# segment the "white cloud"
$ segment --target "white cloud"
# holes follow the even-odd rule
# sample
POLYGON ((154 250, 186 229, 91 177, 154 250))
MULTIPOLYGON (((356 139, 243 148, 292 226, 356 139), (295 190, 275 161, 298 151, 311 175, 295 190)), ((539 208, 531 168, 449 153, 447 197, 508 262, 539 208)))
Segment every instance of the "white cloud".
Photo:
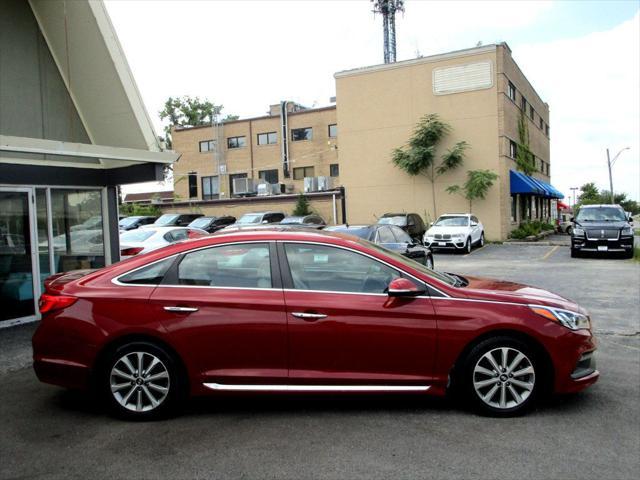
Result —
POLYGON ((613 170, 614 190, 628 192, 633 199, 640 199, 640 17, 637 13, 634 18, 607 31, 592 33, 583 37, 539 44, 521 45, 514 51, 514 57, 544 100, 549 103, 551 112, 552 182, 566 194, 570 193, 569 188, 593 181, 601 188, 609 188, 605 149, 610 147, 612 156, 625 146, 631 149, 621 154, 613 170))

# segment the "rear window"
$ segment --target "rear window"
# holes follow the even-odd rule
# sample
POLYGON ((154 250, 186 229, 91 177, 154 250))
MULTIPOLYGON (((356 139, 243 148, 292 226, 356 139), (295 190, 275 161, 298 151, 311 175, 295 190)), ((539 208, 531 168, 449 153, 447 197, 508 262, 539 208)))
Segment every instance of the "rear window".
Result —
POLYGON ((190 223, 189 226, 192 227, 199 228, 203 229, 207 227, 211 221, 211 218, 206 217, 202 217, 195 220, 190 223))
POLYGON ((370 239, 372 231, 369 227, 343 227, 337 226, 335 227, 329 227, 324 230, 327 231, 345 234, 355 236, 366 240, 370 239))
POLYGON ((160 226, 172 224, 179 216, 178 214, 164 214, 159 217, 154 223, 156 225, 160 226))
POLYGON ((120 243, 133 242, 143 242, 155 234, 155 230, 143 230, 137 229, 139 230, 134 230, 122 233, 120 236, 120 243))
POLYGON ((378 223, 381 224, 385 224, 394 225, 402 227, 406 226, 407 222, 405 216, 393 216, 391 217, 383 217, 379 219, 378 223))

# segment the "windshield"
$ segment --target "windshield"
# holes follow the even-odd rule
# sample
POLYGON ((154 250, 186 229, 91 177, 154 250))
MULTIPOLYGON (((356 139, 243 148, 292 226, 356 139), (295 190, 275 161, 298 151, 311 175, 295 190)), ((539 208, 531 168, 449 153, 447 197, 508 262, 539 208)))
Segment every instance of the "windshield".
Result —
POLYGON ((142 242, 146 240, 156 233, 156 230, 138 229, 122 233, 120 236, 120 243, 133 242, 142 242))
POLYGON ((337 226, 325 228, 325 231, 335 232, 358 237, 367 240, 371 237, 372 231, 369 227, 355 227, 337 226))
POLYGON ((399 262, 432 278, 434 278, 448 285, 455 286, 458 282, 455 278, 445 273, 433 270, 418 262, 378 245, 368 241, 366 241, 367 246, 384 254, 385 255, 393 258, 399 262))
POLYGON ((406 217, 402 216, 395 216, 391 217, 383 217, 378 220, 378 224, 387 224, 394 225, 402 227, 406 226, 406 217))
POLYGON ((622 209, 615 207, 604 206, 606 207, 601 207, 581 208, 576 218, 577 222, 609 222, 607 221, 615 222, 626 221, 625 215, 622 209))
POLYGON ((263 215, 261 214, 245 214, 236 222, 239 224, 253 224, 260 223, 262 219, 263 215))
POLYGON ((130 226, 136 223, 141 217, 128 217, 121 219, 119 222, 119 226, 125 227, 130 226))
POLYGON ((463 227, 469 225, 469 218, 465 216, 443 216, 438 218, 438 219, 434 224, 434 226, 450 226, 463 227))
POLYGON ((159 226, 169 225, 173 223, 179 216, 180 215, 174 214, 164 214, 159 217, 154 223, 154 225, 159 226))
POLYGON ((211 221, 212 219, 208 217, 201 217, 191 222, 188 226, 191 227, 199 228, 203 229, 207 227, 211 221))
POLYGON ((305 217, 286 217, 279 223, 284 224, 302 224, 303 222, 303 218, 305 217))

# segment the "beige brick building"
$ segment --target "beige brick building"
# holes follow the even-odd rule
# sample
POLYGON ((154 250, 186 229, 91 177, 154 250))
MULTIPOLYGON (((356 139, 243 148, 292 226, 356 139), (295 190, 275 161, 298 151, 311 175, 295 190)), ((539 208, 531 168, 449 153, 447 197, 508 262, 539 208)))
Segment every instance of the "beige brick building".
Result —
MULTIPOLYGON (((550 185, 549 107, 539 96, 513 59, 509 47, 503 43, 336 73, 336 106, 309 109, 288 102, 285 115, 280 105, 273 105, 267 115, 225 123, 221 128, 201 127, 180 129, 173 132, 174 149, 183 155, 175 167, 174 183, 177 203, 162 210, 175 211, 195 208, 207 214, 240 214, 248 211, 273 210, 292 211, 296 193, 303 190, 303 177, 329 176, 335 186, 345 186, 347 219, 351 223, 372 223, 385 212, 396 211, 417 212, 429 222, 445 212, 467 212, 470 206, 463 197, 446 193, 447 186, 464 183, 468 170, 490 169, 500 176, 485 199, 474 203, 472 210, 484 223, 487 239, 503 239, 524 218, 550 218, 553 214, 553 191, 550 185), (438 178, 435 184, 436 207, 434 212, 430 181, 422 176, 411 177, 392 164, 392 150, 406 143, 420 117, 434 112, 453 129, 443 141, 437 157, 460 140, 470 143, 463 166, 438 178), (239 176, 284 184, 291 195, 235 199, 231 181, 239 176), (519 140, 518 119, 524 112, 537 171, 533 176, 542 183, 516 172, 515 156, 519 140), (215 139, 221 145, 216 158, 213 151, 215 139)), ((312 206, 329 221, 344 221, 336 212, 334 192, 314 195, 312 206)))

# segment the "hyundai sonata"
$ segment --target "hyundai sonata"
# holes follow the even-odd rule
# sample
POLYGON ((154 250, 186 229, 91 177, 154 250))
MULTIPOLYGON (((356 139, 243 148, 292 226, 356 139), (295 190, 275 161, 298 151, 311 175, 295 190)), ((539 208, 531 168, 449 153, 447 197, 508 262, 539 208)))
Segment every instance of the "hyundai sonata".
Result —
POLYGON ((157 417, 174 410, 186 396, 236 392, 396 392, 441 395, 452 389, 485 414, 504 416, 519 414, 529 409, 542 394, 576 392, 594 383, 599 375, 594 362, 595 342, 588 313, 577 304, 544 290, 508 282, 441 273, 361 239, 322 232, 277 229, 239 232, 184 241, 95 271, 78 271, 49 277, 39 305, 43 318, 33 338, 35 372, 41 381, 71 388, 95 389, 115 413, 132 418, 157 417))

